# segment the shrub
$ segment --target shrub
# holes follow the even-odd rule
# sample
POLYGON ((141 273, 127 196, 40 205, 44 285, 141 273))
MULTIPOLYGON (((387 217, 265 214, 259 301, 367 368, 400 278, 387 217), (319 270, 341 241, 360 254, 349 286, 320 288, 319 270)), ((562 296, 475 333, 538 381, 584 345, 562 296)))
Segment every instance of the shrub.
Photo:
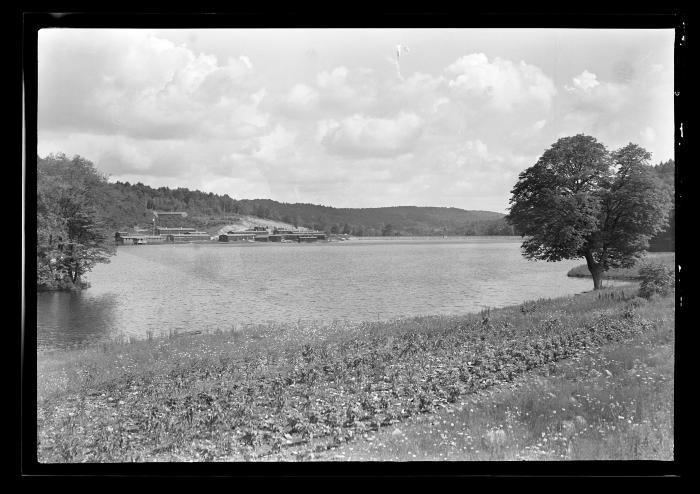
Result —
POLYGON ((639 295, 647 299, 656 294, 664 296, 669 294, 673 289, 675 281, 675 274, 673 268, 660 264, 650 264, 643 265, 639 272, 641 280, 639 295))

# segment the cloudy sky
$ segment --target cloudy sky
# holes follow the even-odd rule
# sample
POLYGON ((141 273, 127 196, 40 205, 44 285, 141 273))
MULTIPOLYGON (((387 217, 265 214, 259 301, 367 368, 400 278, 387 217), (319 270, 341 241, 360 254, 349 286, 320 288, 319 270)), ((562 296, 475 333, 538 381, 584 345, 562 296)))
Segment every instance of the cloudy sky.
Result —
POLYGON ((38 33, 38 155, 60 152, 85 156, 113 180, 145 183, 152 186, 186 187, 243 198, 269 198, 286 202, 307 202, 337 207, 445 206, 506 212, 511 189, 521 171, 531 165, 559 137, 583 133, 592 135, 612 150, 634 141, 652 153, 654 163, 673 158, 673 30, 469 29, 218 29, 204 30, 44 29, 38 33))

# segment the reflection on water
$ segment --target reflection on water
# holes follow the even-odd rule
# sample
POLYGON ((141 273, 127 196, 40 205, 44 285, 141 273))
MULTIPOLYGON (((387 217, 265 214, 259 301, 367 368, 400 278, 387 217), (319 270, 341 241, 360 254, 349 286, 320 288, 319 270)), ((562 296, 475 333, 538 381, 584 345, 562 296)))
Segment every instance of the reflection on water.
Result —
POLYGON ((324 320, 372 320, 431 314, 457 314, 477 311, 486 306, 495 307, 520 303, 525 300, 581 292, 592 288, 590 279, 566 278, 566 272, 581 261, 551 263, 527 261, 520 254, 520 238, 468 237, 441 239, 410 238, 358 240, 334 243, 303 244, 201 244, 123 246, 109 264, 99 265, 87 276, 93 287, 79 293, 42 293, 37 296, 37 344, 40 349, 69 347, 121 334, 143 338, 150 332, 156 335, 176 330, 204 330, 227 329, 236 324, 270 321, 324 320))
POLYGON ((88 291, 81 292, 50 292, 37 294, 37 322, 38 336, 41 340, 37 345, 42 348, 47 342, 56 342, 57 346, 64 347, 74 347, 110 336, 113 325, 106 325, 105 321, 113 320, 116 313, 117 300, 107 295, 91 296, 88 291))

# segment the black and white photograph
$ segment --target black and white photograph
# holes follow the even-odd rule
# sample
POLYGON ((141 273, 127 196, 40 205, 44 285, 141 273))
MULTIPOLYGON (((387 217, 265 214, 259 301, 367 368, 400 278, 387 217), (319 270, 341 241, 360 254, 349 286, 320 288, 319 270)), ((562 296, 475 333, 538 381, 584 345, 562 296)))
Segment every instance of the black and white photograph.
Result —
POLYGON ((676 107, 679 30, 672 22, 665 27, 380 27, 367 27, 153 27, 58 25, 36 29, 35 157, 27 150, 26 286, 36 268, 36 337, 24 351, 36 354, 36 444, 29 444, 39 465, 165 463, 405 464, 491 462, 674 461, 675 317, 678 298, 675 226, 678 139, 683 135, 676 107))

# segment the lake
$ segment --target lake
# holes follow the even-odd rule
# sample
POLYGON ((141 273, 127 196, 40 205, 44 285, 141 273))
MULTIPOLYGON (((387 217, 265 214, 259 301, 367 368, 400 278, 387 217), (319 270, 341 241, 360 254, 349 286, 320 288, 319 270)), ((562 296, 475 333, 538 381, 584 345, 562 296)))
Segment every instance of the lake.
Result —
POLYGON ((520 303, 526 300, 574 294, 592 289, 592 280, 566 277, 567 271, 583 260, 553 263, 528 261, 521 256, 519 237, 402 238, 365 239, 307 244, 247 243, 176 244, 119 247, 110 263, 98 265, 85 277, 93 285, 80 293, 37 293, 37 350, 75 347, 122 335, 143 338, 151 331, 155 336, 173 331, 230 329, 247 323, 345 320, 358 321, 437 314, 460 314, 520 303))

